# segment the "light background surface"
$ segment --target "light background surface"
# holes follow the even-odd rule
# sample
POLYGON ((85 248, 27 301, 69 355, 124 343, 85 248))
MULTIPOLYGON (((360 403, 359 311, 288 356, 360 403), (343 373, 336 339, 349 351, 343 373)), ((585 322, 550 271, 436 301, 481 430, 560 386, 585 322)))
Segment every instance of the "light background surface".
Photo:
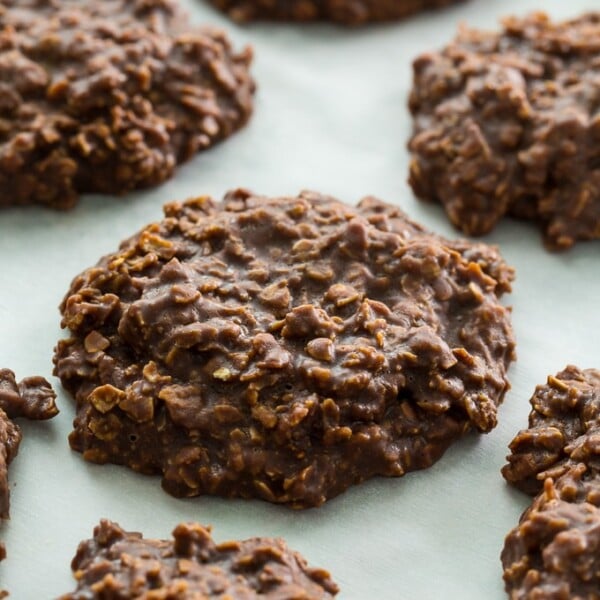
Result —
POLYGON ((231 34, 238 48, 251 43, 257 52, 253 72, 258 83, 255 115, 246 130, 182 167, 174 179, 157 189, 120 198, 86 197, 72 213, 60 214, 39 209, 0 211, 0 366, 13 368, 19 378, 37 373, 51 379, 58 392, 61 414, 50 423, 23 423, 24 441, 11 469, 11 520, 0 527, 0 538, 7 543, 8 559, 0 565, 0 587, 7 587, 13 600, 49 599, 74 588, 69 566, 79 541, 88 537, 102 516, 152 537, 167 537, 178 522, 190 519, 213 525, 216 540, 255 536, 282 536, 314 565, 329 568, 342 590, 339 598, 397 600, 463 598, 497 600, 504 598, 499 557, 505 535, 515 524, 529 499, 505 486, 499 472, 511 437, 525 425, 534 386, 569 363, 600 368, 600 242, 583 244, 564 254, 547 254, 533 225, 506 221, 486 241, 500 245, 505 258, 516 267, 518 279, 507 301, 513 308, 518 357, 509 374, 513 387, 500 411, 498 428, 486 436, 471 435, 454 446, 433 468, 397 479, 377 479, 350 490, 321 508, 298 513, 262 502, 199 498, 181 501, 162 493, 158 478, 148 478, 118 467, 89 465, 69 449, 66 439, 75 411, 52 373, 52 349, 61 334, 57 307, 72 278, 145 224, 160 218, 163 202, 208 193, 218 197, 231 188, 244 186, 264 194, 285 195, 307 188, 330 193, 351 204, 370 193, 401 206, 413 217, 444 235, 456 236, 439 207, 417 203, 406 183, 408 154, 405 148, 412 124, 405 104, 411 83, 411 60, 420 52, 440 47, 452 38, 460 21, 492 29, 503 14, 522 14, 543 7, 555 17, 575 16, 585 9, 600 8, 600 0, 473 0, 456 8, 391 25, 350 30, 324 25, 306 27, 274 25, 237 27, 198 0, 185 1, 194 22, 222 24, 231 34))

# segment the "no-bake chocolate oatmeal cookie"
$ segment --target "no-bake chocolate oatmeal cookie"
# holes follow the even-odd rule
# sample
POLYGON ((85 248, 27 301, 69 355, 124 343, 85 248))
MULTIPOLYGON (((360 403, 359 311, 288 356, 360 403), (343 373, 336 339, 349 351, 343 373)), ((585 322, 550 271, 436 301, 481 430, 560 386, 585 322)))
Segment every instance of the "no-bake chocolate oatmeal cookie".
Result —
POLYGON ((104 0, 100 2, 83 2, 75 0, 0 0, 0 205, 41 204, 61 209, 72 208, 81 193, 119 194, 160 183, 171 176, 178 164, 233 133, 246 122, 251 113, 254 84, 248 72, 252 52, 235 53, 223 32, 207 28, 190 29, 172 0, 104 0))
POLYGON ((326 570, 309 567, 303 557, 289 549, 282 539, 254 538, 242 541, 232 541, 216 544, 211 537, 211 530, 198 524, 180 524, 173 530, 173 540, 144 539, 140 533, 126 532, 114 523, 104 520, 95 528, 93 539, 82 542, 72 563, 77 588, 74 592, 61 596, 60 600, 109 600, 159 598, 174 600, 188 600, 194 598, 244 600, 263 598, 277 600, 323 600, 333 598, 339 589, 326 570))
POLYGON ((374 475, 397 476, 432 465, 452 442, 471 428, 487 433, 496 425, 496 411, 508 387, 506 371, 515 351, 508 310, 499 303, 499 296, 509 291, 513 273, 493 247, 461 241, 447 241, 412 222, 399 209, 367 197, 356 208, 308 191, 297 197, 267 199, 238 189, 218 203, 207 197, 166 205, 164 221, 150 225, 75 279, 61 306, 63 327, 70 329, 70 337, 57 343, 54 370, 78 404, 70 445, 91 461, 121 463, 141 472, 162 474, 163 489, 177 496, 208 494, 261 498, 298 507, 315 506, 374 475))
MULTIPOLYGON (((517 527, 510 532, 505 541, 502 557, 506 590, 512 600, 600 600, 600 503, 564 501, 554 487, 552 480, 548 478, 544 491, 536 500, 533 506, 524 513, 517 527)), ((600 498, 600 483, 596 487, 596 500, 600 498)))
POLYGON ((595 369, 582 370, 570 365, 554 376, 549 376, 546 384, 537 387, 531 400, 532 410, 529 416, 529 428, 519 432, 510 445, 511 453, 508 457, 508 464, 501 470, 506 480, 525 492, 533 495, 541 491, 544 481, 548 477, 555 479, 575 465, 584 463, 591 472, 600 469, 600 371, 595 369))
MULTIPOLYGON (((22 437, 20 428, 12 420, 16 418, 25 418, 33 420, 44 420, 54 417, 58 412, 55 402, 55 395, 49 383, 41 377, 28 377, 17 383, 13 372, 8 369, 0 369, 0 520, 9 518, 9 500, 8 467, 17 454, 22 437)), ((3 546, 0 542, 0 560, 5 557, 5 551, 3 546)))
POLYGON ((209 0, 218 8, 224 11, 235 21, 266 20, 295 21, 303 22, 321 20, 329 20, 349 25, 359 25, 367 22, 386 21, 400 19, 421 11, 442 8, 465 0, 209 0))
POLYGON ((547 246, 553 249, 565 249, 579 240, 600 239, 600 13, 590 13, 568 22, 552 23, 545 14, 537 13, 522 19, 514 17, 505 19, 500 33, 462 29, 455 41, 441 51, 422 55, 414 63, 414 85, 410 98, 410 108, 414 117, 414 134, 409 145, 413 155, 410 171, 410 183, 420 199, 441 202, 453 224, 468 234, 476 235, 488 233, 504 215, 537 221, 543 230, 547 246))
POLYGON ((502 556, 506 589, 514 600, 541 598, 552 600, 570 599, 595 600, 600 599, 600 371, 592 369, 584 370, 569 365, 564 371, 549 377, 546 385, 538 386, 531 400, 533 409, 529 418, 529 429, 521 431, 511 443, 509 462, 503 469, 503 475, 510 483, 531 494, 538 494, 521 518, 518 526, 507 535, 502 556))

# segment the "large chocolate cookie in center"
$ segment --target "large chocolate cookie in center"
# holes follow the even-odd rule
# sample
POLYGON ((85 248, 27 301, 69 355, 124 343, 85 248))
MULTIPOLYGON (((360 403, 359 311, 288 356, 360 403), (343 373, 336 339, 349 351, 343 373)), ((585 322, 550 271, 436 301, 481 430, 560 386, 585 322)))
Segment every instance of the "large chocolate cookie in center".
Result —
POLYGON ((499 296, 509 289, 513 273, 494 249, 482 244, 446 241, 411 222, 400 210, 368 197, 355 208, 312 192, 293 198, 267 199, 236 190, 218 204, 207 197, 165 206, 165 220, 149 226, 74 280, 60 310, 71 337, 58 343, 55 357, 56 373, 78 402, 71 445, 90 461, 121 463, 143 473, 162 473, 164 489, 177 496, 212 494, 261 498, 298 507, 318 505, 349 487, 375 475, 396 476, 432 465, 453 441, 472 427, 485 433, 495 427, 497 407, 508 387, 506 372, 514 347, 508 310, 499 304, 499 296))

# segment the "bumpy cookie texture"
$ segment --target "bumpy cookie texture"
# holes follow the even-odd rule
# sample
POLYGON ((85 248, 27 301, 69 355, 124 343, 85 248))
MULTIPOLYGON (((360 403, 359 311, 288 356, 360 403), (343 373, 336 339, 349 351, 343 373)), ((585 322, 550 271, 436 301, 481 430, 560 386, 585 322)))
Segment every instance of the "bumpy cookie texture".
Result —
POLYGON ((172 0, 106 0, 102 2, 82 2, 74 0, 0 0, 0 206, 38 203, 60 209, 72 208, 81 193, 120 194, 135 189, 156 185, 170 177, 178 164, 233 133, 246 122, 251 113, 254 84, 249 75, 250 49, 236 55, 224 33, 210 29, 190 29, 172 0))
POLYGON ((571 364, 554 376, 549 376, 546 384, 537 387, 531 400, 532 410, 529 416, 529 428, 519 432, 510 445, 511 454, 507 458, 509 463, 501 470, 507 481, 529 494, 539 493, 546 477, 557 478, 576 465, 583 465, 592 473, 600 473, 600 371, 593 369, 581 370, 571 364))
MULTIPOLYGON (((501 557, 504 569, 504 579, 507 592, 512 600, 598 600, 600 596, 600 510, 599 505, 586 502, 575 502, 562 500, 551 479, 547 479, 544 491, 536 500, 533 506, 524 513, 518 526, 507 535, 501 557)), ((600 484, 595 487, 600 492, 600 484)))
POLYGON ((53 418, 58 412, 55 402, 55 394, 48 382, 41 377, 28 377, 17 383, 13 372, 8 369, 0 369, 0 519, 8 519, 9 512, 8 466, 17 454, 22 435, 20 429, 11 419, 22 417, 33 420, 43 420, 53 418))
POLYGON ((464 0, 210 0, 216 7, 226 12, 232 19, 242 22, 256 19, 307 22, 305 21, 329 20, 348 25, 359 25, 368 22, 384 21, 400 19, 421 11, 442 8, 464 0))
POLYGON ((21 432, 19 427, 9 419, 5 412, 0 410, 0 519, 7 519, 9 516, 9 496, 8 469, 9 465, 17 454, 19 445, 22 438, 21 432))
POLYGON ((176 600, 186 600, 194 598, 211 599, 251 600, 261 598, 277 600, 324 600, 336 596, 338 588, 326 570, 308 567, 301 555, 291 551, 282 539, 259 538, 215 544, 209 529, 197 524, 179 524, 173 532, 173 540, 159 540, 145 539, 138 533, 126 532, 110 521, 104 520, 94 529, 94 538, 81 543, 71 565, 78 585, 75 592, 61 596, 60 600, 113 600, 150 598, 176 600))
POLYGON ((529 418, 529 429, 521 431, 510 444, 511 454, 502 472, 506 480, 529 494, 538 494, 523 515, 518 526, 507 536, 502 556, 506 589, 513 600, 542 598, 552 600, 600 600, 600 370, 582 370, 570 365, 558 374, 548 377, 547 384, 537 387, 531 400, 532 408, 529 418))
POLYGON ((165 219, 148 227, 75 279, 60 309, 71 336, 57 344, 54 370, 78 404, 70 445, 90 461, 122 463, 142 473, 161 473, 164 490, 181 497, 208 494, 261 498, 298 507, 316 506, 351 486, 375 475, 396 476, 432 465, 454 440, 473 428, 485 433, 495 427, 497 407, 508 388, 506 370, 515 349, 508 311, 497 298, 509 289, 513 273, 494 249, 484 245, 446 241, 412 222, 398 209, 369 197, 354 208, 320 194, 306 192, 297 197, 269 199, 240 190, 228 194, 220 204, 204 197, 165 206, 165 219))
POLYGON ((507 18, 500 34, 462 29, 455 41, 440 52, 421 55, 414 63, 414 85, 409 102, 414 118, 414 135, 409 144, 413 157, 410 169, 410 183, 420 199, 441 202, 453 224, 468 234, 477 235, 488 233, 504 215, 537 221, 542 228, 549 249, 566 249, 578 241, 600 238, 600 43, 600 13, 587 14, 572 21, 553 23, 544 14, 536 13, 523 19, 507 18))
MULTIPOLYGON (((0 369, 0 520, 9 518, 9 500, 8 467, 17 454, 22 437, 21 430, 11 419, 22 417, 34 420, 44 420, 54 417, 58 412, 55 402, 55 395, 49 383, 41 377, 28 377, 17 383, 14 373, 8 369, 0 369)), ((0 561, 7 555, 4 546, 0 542, 0 561)), ((0 589, 0 598, 3 597, 0 589)))

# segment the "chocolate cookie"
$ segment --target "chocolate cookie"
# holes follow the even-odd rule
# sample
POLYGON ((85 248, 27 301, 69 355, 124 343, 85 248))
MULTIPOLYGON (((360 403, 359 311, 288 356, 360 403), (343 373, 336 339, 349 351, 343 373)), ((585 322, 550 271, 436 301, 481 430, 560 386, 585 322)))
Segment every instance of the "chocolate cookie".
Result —
POLYGON ((409 103, 414 119, 414 134, 409 144, 413 157, 410 169, 410 183, 420 199, 441 202, 454 225, 470 235, 488 233, 504 215, 537 221, 543 229, 547 246, 555 250, 568 248, 577 241, 600 238, 600 122, 597 111, 600 100, 598 65, 600 58, 600 13, 590 13, 572 21, 553 23, 541 12, 523 18, 506 18, 500 34, 462 29, 455 41, 441 51, 422 55, 414 61, 414 84, 409 103))
MULTIPOLYGON (((546 482, 545 490, 538 498, 532 507, 524 513, 518 526, 507 536, 501 558, 504 569, 504 579, 507 592, 512 600, 527 600, 537 598, 547 600, 598 600, 600 596, 600 509, 597 504, 586 502, 573 502, 562 500, 554 487, 551 479, 546 482)), ((596 490, 600 492, 599 484, 596 490)))
MULTIPOLYGON (((58 412, 55 402, 55 395, 49 383, 41 377, 27 377, 17 384, 14 373, 7 369, 0 369, 0 520, 9 518, 9 500, 8 467, 17 454, 22 435, 19 427, 11 420, 20 417, 35 420, 44 420, 54 417, 58 412)), ((5 557, 4 547, 0 543, 0 560, 5 557)))
POLYGON ((400 19, 421 11, 442 8, 463 0, 274 0, 210 0, 216 7, 225 12, 233 19, 240 22, 255 20, 301 21, 300 22, 323 20, 329 20, 348 25, 359 25, 368 22, 386 21, 400 19))
POLYGON ((338 589, 327 571, 309 567, 300 555, 290 550, 282 539, 259 538, 215 544, 211 536, 211 530, 198 524, 179 524, 173 532, 173 540, 159 540, 145 539, 138 533, 126 532, 110 521, 104 520, 94 529, 94 538, 81 543, 71 565, 78 583, 76 591, 62 596, 58 600, 118 600, 122 599, 163 598, 171 600, 202 599, 271 599, 324 600, 336 596, 338 589))
POLYGON ((519 432, 510 445, 511 454, 507 458, 509 462, 501 471, 507 481, 529 494, 539 493, 546 477, 557 478, 576 464, 582 464, 596 473, 600 468, 600 371, 593 369, 581 370, 574 366, 569 366, 554 376, 549 376, 546 384, 537 387, 531 400, 532 410, 529 416, 529 428, 519 432))
POLYGON ((600 596, 600 372, 593 369, 583 370, 569 366, 555 376, 550 376, 546 385, 538 386, 531 400, 533 409, 529 417, 529 429, 519 432, 509 446, 512 452, 502 472, 507 481, 530 494, 538 494, 521 518, 519 525, 507 536, 502 556, 506 589, 514 600, 533 598, 598 600, 600 596))
POLYGON ((234 53, 224 33, 211 29, 189 29, 173 0, 105 0, 101 2, 81 2, 77 0, 0 0, 0 205, 40 203, 60 210, 73 207, 81 193, 119 194, 159 184, 170 177, 178 164, 233 133, 246 122, 251 113, 254 84, 248 72, 252 52, 234 53))
POLYGON ((497 300, 509 288, 513 273, 493 247, 445 240, 410 221, 399 209, 367 197, 355 208, 316 193, 270 200, 238 189, 219 203, 205 197, 165 206, 165 220, 147 227, 75 279, 61 306, 62 326, 70 329, 70 337, 57 343, 54 371, 78 403, 70 445, 89 461, 121 463, 143 473, 161 473, 164 490, 179 497, 207 494, 261 498, 298 507, 317 506, 351 486, 375 475, 398 476, 433 464, 453 441, 472 428, 485 433, 496 425, 496 411, 508 387, 506 371, 515 349, 508 311, 497 300))

